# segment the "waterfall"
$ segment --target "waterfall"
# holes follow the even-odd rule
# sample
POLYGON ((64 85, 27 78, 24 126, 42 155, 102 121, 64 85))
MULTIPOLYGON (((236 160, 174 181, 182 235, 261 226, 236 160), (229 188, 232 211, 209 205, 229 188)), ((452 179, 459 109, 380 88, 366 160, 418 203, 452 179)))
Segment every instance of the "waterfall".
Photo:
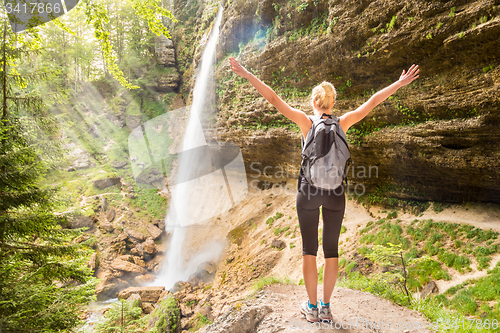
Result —
MULTIPOLYGON (((172 191, 171 202, 165 221, 166 230, 169 234, 170 242, 162 270, 151 285, 163 285, 168 289, 172 288, 176 281, 186 281, 191 274, 195 273, 198 265, 209 260, 216 260, 220 255, 224 246, 220 242, 210 244, 204 248, 196 255, 192 256, 188 262, 184 264, 183 246, 187 231, 187 225, 191 224, 193 219, 192 212, 197 210, 200 203, 195 201, 192 189, 187 181, 183 183, 178 180, 192 179, 197 172, 197 167, 203 164, 206 159, 211 160, 211 155, 205 150, 196 148, 208 147, 201 125, 200 116, 206 108, 207 90, 209 80, 211 80, 219 31, 223 9, 221 4, 218 11, 210 36, 203 52, 193 91, 193 101, 191 106, 189 118, 184 134, 182 145, 182 152, 189 151, 196 153, 180 154, 176 181, 178 185, 176 191, 172 191)), ((205 192, 209 192, 205 187, 205 192)))

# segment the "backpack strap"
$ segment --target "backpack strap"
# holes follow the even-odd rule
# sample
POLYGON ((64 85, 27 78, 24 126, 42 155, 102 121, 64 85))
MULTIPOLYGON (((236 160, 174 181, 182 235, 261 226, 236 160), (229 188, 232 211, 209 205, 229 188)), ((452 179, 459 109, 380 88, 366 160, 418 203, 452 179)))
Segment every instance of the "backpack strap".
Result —
MULTIPOLYGON (((301 190, 300 188, 303 175, 302 166, 302 159, 301 162, 298 179, 297 190, 299 193, 301 190)), ((301 153, 303 152, 305 143, 303 135, 301 135, 301 153)), ((307 115, 307 116, 312 122, 310 131, 313 128, 314 124, 314 117, 316 117, 315 115, 311 116, 307 115)), ((307 139, 307 138, 308 137, 304 138, 307 139)))

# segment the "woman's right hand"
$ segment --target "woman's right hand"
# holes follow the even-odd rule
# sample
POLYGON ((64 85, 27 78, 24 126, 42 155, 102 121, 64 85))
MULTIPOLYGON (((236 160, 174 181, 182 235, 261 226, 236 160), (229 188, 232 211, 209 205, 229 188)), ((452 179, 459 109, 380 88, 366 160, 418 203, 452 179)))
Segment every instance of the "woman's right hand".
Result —
POLYGON ((238 75, 244 78, 248 78, 248 77, 250 74, 250 72, 249 72, 242 66, 232 57, 229 58, 230 64, 230 68, 238 75))
POLYGON ((399 79, 399 81, 403 87, 404 86, 407 85, 419 77, 418 72, 419 74, 419 70, 418 65, 412 65, 406 73, 404 69, 399 79))

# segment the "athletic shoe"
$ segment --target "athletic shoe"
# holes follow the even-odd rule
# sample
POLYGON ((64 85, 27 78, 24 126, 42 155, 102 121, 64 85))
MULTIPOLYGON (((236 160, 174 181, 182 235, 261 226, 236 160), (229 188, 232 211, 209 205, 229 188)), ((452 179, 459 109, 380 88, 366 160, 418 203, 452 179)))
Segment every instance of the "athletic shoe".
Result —
POLYGON ((332 314, 329 305, 322 305, 319 310, 318 318, 322 321, 331 321, 332 319, 332 314))
POLYGON ((318 308, 309 308, 308 301, 309 300, 307 300, 302 303, 300 308, 301 312, 302 313, 306 316, 306 320, 310 322, 317 322, 319 321, 318 314, 318 308))

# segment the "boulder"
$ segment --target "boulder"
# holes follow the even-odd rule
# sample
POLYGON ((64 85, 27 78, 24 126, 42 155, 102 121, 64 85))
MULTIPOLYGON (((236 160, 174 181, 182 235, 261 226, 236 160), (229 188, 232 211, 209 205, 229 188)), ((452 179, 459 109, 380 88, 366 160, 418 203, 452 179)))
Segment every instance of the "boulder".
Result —
POLYGON ((127 301, 133 303, 131 302, 138 301, 138 305, 142 307, 142 301, 140 295, 138 293, 134 293, 130 295, 127 299, 127 301))
POLYGON ((118 259, 114 259, 111 263, 111 267, 116 270, 127 272, 143 274, 147 273, 147 270, 142 267, 139 266, 130 262, 122 260, 117 258, 118 259))
POLYGON ((213 310, 210 304, 206 303, 200 309, 199 313, 207 318, 211 321, 213 322, 214 320, 213 310))
POLYGON ((140 275, 134 278, 135 283, 139 285, 143 285, 149 283, 154 282, 156 278, 155 277, 154 275, 150 274, 143 274, 145 275, 140 275))
POLYGON ((102 198, 101 196, 101 205, 102 211, 106 211, 109 205, 108 202, 107 198, 103 196, 102 198))
POLYGON ((192 315, 193 314, 193 310, 192 306, 190 306, 184 302, 181 302, 179 305, 180 310, 181 314, 181 317, 188 317, 192 315))
POLYGON ((113 167, 119 169, 125 167, 127 165, 127 161, 125 160, 121 161, 118 161, 114 163, 113 162, 113 167))
POLYGON ((127 228, 126 230, 125 228, 125 233, 129 236, 134 243, 138 242, 142 242, 146 240, 146 236, 138 231, 132 228, 127 228))
POLYGON ((88 263, 89 268, 93 271, 95 271, 98 265, 98 257, 96 252, 94 252, 91 256, 88 263))
POLYGON ((69 229, 88 228, 86 231, 93 231, 95 226, 93 218, 86 216, 74 216, 76 217, 69 218, 68 221, 67 227, 69 227, 69 229))
POLYGON ((120 183, 120 178, 118 177, 109 177, 111 178, 99 179, 93 180, 93 185, 99 189, 104 189, 106 188, 120 183))
POLYGON ((115 208, 109 208, 111 209, 107 210, 106 215, 106 219, 108 222, 112 222, 114 220, 116 213, 114 209, 115 208))
POLYGON ((149 233, 150 233, 151 237, 155 240, 161 236, 162 232, 162 230, 157 227, 153 224, 148 224, 150 223, 146 224, 146 228, 149 233))
POLYGON ((425 298, 426 297, 430 294, 439 293, 439 291, 438 287, 435 282, 436 281, 431 281, 426 284, 421 293, 421 299, 425 298))
POLYGON ((147 302, 142 302, 141 305, 141 307, 143 311, 143 313, 148 314, 152 313, 153 312, 155 308, 154 307, 151 303, 147 302))
POLYGON ((111 223, 105 222, 101 222, 99 226, 102 229, 110 233, 112 233, 113 232, 115 228, 111 223))
POLYGON ((135 293, 140 295, 142 301, 145 302, 156 303, 162 294, 165 290, 165 286, 150 286, 148 287, 130 287, 120 292, 118 296, 119 299, 127 299, 131 295, 135 293))
POLYGON ((150 329, 154 327, 160 323, 165 324, 166 327, 163 328, 162 332, 175 333, 181 333, 182 328, 181 325, 180 312, 175 298, 171 294, 158 303, 156 308, 154 312, 150 315, 150 320, 148 321, 147 328, 150 329))
POLYGON ((274 239, 271 244, 272 249, 273 248, 276 248, 280 250, 286 248, 286 244, 283 240, 275 239, 274 239))
POLYGON ((148 238, 145 242, 142 243, 143 252, 148 255, 150 256, 154 255, 157 251, 156 246, 152 238, 148 238))
POLYGON ((137 256, 131 256, 133 261, 133 263, 134 263, 139 266, 144 267, 146 267, 146 263, 141 258, 137 256))
POLYGON ((115 292, 118 285, 114 279, 115 277, 111 271, 106 269, 98 268, 94 274, 100 281, 96 286, 96 295, 100 298, 105 298, 104 294, 105 295, 111 294, 115 292))
POLYGON ((121 255, 117 257, 117 259, 130 262, 133 263, 135 263, 134 258, 134 256, 126 254, 125 255, 121 255))
POLYGON ((256 332, 259 325, 262 320, 268 313, 272 312, 272 308, 268 305, 253 305, 249 306, 244 306, 237 310, 233 305, 229 310, 219 317, 217 321, 210 325, 206 326, 203 332, 218 333, 249 333, 256 332))
POLYGON ((197 268, 197 271, 192 275, 190 276, 189 281, 190 284, 195 285, 199 283, 199 282, 206 283, 213 280, 214 277, 216 272, 217 266, 216 262, 211 261, 200 264, 197 268))

